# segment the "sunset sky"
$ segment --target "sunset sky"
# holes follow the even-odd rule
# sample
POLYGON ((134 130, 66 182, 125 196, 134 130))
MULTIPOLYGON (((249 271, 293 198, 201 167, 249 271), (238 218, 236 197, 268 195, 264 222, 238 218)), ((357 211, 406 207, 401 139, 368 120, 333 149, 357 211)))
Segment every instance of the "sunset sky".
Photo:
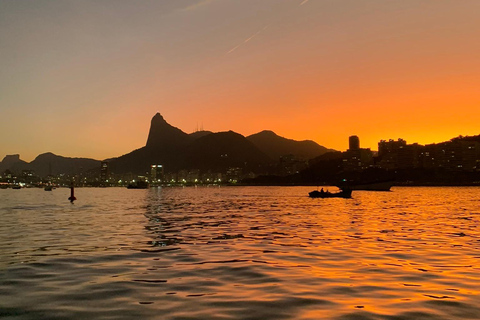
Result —
POLYGON ((20 153, 22 160, 31 161, 40 153, 51 152, 65 156, 101 159, 118 156, 145 145, 151 118, 158 111, 171 124, 189 133, 202 124, 205 130, 220 131, 233 130, 246 136, 268 128, 282 136, 298 140, 310 139, 329 148, 344 150, 348 147, 348 136, 355 134, 360 137, 361 146, 376 150, 379 139, 402 138, 423 144, 444 141, 456 136, 480 134, 480 0, 159 0, 155 1, 107 0, 0 0, 0 160, 7 154, 20 153))

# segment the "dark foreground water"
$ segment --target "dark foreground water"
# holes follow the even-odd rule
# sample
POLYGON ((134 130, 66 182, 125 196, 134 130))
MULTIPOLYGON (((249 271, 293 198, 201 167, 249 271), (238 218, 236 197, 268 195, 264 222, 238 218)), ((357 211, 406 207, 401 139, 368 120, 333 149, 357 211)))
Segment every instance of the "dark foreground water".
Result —
POLYGON ((40 189, 0 190, 0 318, 11 319, 391 319, 480 319, 480 188, 394 188, 392 192, 354 192, 353 199, 310 199, 306 195, 313 188, 295 187, 224 187, 196 188, 192 187, 142 190, 110 189, 76 189, 77 202, 72 206, 68 201, 69 189, 62 189, 46 192, 40 189))

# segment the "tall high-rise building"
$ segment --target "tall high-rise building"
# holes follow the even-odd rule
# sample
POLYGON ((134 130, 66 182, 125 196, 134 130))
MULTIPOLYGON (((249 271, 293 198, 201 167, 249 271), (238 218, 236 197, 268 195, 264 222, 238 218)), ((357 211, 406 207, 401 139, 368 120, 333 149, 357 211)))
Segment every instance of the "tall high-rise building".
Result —
POLYGON ((108 163, 109 162, 103 161, 101 163, 100 175, 100 179, 102 182, 106 182, 108 179, 108 163))
POLYGON ((358 136, 354 135, 349 137, 349 150, 359 150, 360 148, 360 142, 358 136))
POLYGON ((344 169, 348 171, 352 171, 361 170, 370 166, 373 165, 373 152, 369 149, 364 149, 360 148, 359 136, 354 135, 349 137, 349 148, 344 154, 343 159, 343 163, 344 169))
POLYGON ((157 180, 162 180, 164 176, 164 172, 163 165, 151 165, 151 169, 150 176, 152 182, 159 181, 157 180))

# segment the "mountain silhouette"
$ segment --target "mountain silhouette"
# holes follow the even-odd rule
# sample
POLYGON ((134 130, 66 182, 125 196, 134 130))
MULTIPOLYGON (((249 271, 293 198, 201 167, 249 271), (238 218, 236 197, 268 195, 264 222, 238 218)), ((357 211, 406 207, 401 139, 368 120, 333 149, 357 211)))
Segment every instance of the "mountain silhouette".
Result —
POLYGON ((166 122, 160 113, 156 113, 152 119, 147 141, 146 147, 150 148, 171 149, 175 149, 180 146, 184 146, 189 140, 189 135, 177 128, 172 126, 166 122))
MULTIPOLYGON (((263 169, 278 161, 279 157, 283 155, 292 154, 300 158, 308 159, 330 151, 312 141, 297 141, 281 137, 270 131, 264 131, 247 137, 232 131, 214 133, 209 131, 199 131, 189 134, 169 124, 160 113, 156 113, 151 120, 149 132, 145 146, 118 157, 106 159, 109 163, 109 172, 120 174, 129 173, 144 175, 149 173, 151 164, 160 164, 164 166, 166 172, 176 172, 183 169, 191 169, 210 170, 216 172, 223 172, 232 167, 237 167, 251 172, 261 173, 263 169)), ((75 174, 100 168, 100 161, 91 159, 62 157, 49 152, 40 155, 30 163, 20 160, 19 154, 6 156, 0 164, 0 168, 2 172, 9 169, 18 174, 23 170, 33 170, 37 175, 44 176, 51 174, 56 175, 60 173, 75 174)))
POLYGON ((269 130, 265 130, 249 136, 246 138, 258 148, 274 160, 278 160, 282 156, 292 154, 298 158, 307 159, 315 158, 328 152, 334 151, 334 150, 326 148, 310 140, 298 141, 282 137, 269 130))
POLYGON ((32 162, 29 163, 29 169, 34 171, 37 175, 41 176, 45 176, 49 174, 57 175, 61 173, 70 174, 76 174, 86 172, 90 170, 100 168, 100 161, 92 159, 84 158, 73 158, 56 155, 50 152, 41 154, 35 158, 32 162))
POLYGON ((20 155, 19 154, 15 154, 13 155, 6 155, 0 164, 0 173, 2 173, 6 171, 6 170, 10 170, 12 172, 21 172, 22 168, 26 166, 27 164, 28 163, 20 159, 20 155))
POLYGON ((186 154, 186 163, 188 167, 197 168, 203 170, 213 170, 224 171, 230 167, 237 167, 251 171, 257 171, 259 167, 272 161, 271 159, 257 148, 254 144, 249 141, 242 135, 231 131, 226 132, 211 133, 196 140, 187 147, 186 154))
POLYGON ((19 155, 7 156, 0 164, 0 168, 1 172, 8 169, 18 175, 22 173, 23 170, 30 170, 34 171, 36 175, 43 177, 50 174, 57 175, 61 173, 66 174, 77 174, 94 169, 100 168, 100 161, 86 158, 73 158, 56 155, 50 152, 49 152, 38 155, 30 164, 20 159, 19 155))
POLYGON ((192 141, 198 139, 207 135, 212 134, 212 132, 210 131, 205 131, 201 130, 203 131, 197 131, 190 134, 189 135, 189 136, 192 141))
POLYGON ((135 173, 146 174, 152 164, 162 164, 167 172, 174 172, 184 169, 194 169, 224 171, 230 167, 239 167, 255 171, 259 166, 270 163, 271 159, 243 136, 232 131, 226 132, 214 133, 207 131, 201 131, 189 134, 167 123, 158 112, 152 119, 147 142, 145 146, 117 158, 109 159, 111 171, 117 173, 135 173))
POLYGON ((146 144, 144 147, 135 150, 118 158, 108 159, 111 171, 117 173, 129 173, 145 174, 149 171, 151 164, 161 164, 170 170, 178 170, 184 167, 185 160, 184 159, 185 148, 192 139, 188 134, 177 128, 167 123, 160 113, 156 113, 152 119, 146 144))
POLYGON ((188 134, 168 123, 158 112, 152 119, 147 141, 145 146, 117 158, 109 159, 112 172, 119 173, 124 173, 128 172, 146 174, 152 164, 162 164, 167 172, 174 172, 184 169, 196 169, 222 172, 231 167, 236 167, 255 172, 260 172, 262 168, 278 161, 280 156, 291 154, 303 159, 310 159, 331 151, 310 140, 302 141, 297 141, 281 137, 270 131, 263 131, 247 137, 232 131, 213 133, 209 131, 200 131, 188 134))

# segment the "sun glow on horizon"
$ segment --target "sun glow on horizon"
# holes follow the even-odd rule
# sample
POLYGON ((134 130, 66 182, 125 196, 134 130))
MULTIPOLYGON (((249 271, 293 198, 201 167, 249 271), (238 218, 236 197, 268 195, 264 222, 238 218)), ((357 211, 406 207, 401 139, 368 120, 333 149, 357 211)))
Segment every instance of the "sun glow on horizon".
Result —
POLYGON ((18 2, 1 2, 0 9, 5 26, 0 32, 4 50, 0 54, 5 66, 0 75, 1 108, 4 122, 0 128, 1 155, 18 153, 26 160, 48 151, 63 155, 102 159, 119 156, 145 145, 151 118, 158 110, 170 124, 188 132, 193 131, 199 121, 205 129, 215 132, 232 130, 246 136, 267 129, 287 138, 298 140, 312 140, 328 148, 346 150, 349 135, 359 135, 363 147, 376 150, 378 140, 399 138, 422 144, 441 142, 457 136, 479 134, 480 104, 478 85, 480 81, 480 43, 476 40, 480 35, 480 1, 468 0, 453 4, 446 0, 417 2, 365 0, 352 2, 290 1, 281 2, 270 0, 253 3, 212 1, 154 2, 133 6, 127 1, 96 3, 70 3, 54 0, 47 6, 41 3, 34 5, 18 2))

